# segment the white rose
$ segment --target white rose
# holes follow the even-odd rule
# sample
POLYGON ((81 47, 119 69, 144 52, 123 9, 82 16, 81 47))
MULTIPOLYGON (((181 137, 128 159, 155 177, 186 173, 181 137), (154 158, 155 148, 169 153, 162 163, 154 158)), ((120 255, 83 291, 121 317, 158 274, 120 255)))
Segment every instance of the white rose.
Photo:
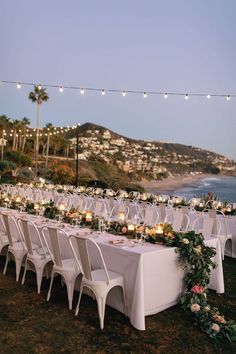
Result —
POLYGON ((189 244, 189 240, 187 238, 183 238, 182 242, 185 244, 189 244))
POLYGON ((218 324, 214 323, 213 324, 211 328, 213 330, 218 333, 220 332, 220 326, 218 324))
POLYGON ((194 304, 192 304, 190 308, 192 312, 199 312, 200 310, 200 305, 196 303, 194 304))
POLYGON ((210 306, 205 306, 204 309, 205 312, 209 312, 210 310, 210 306))

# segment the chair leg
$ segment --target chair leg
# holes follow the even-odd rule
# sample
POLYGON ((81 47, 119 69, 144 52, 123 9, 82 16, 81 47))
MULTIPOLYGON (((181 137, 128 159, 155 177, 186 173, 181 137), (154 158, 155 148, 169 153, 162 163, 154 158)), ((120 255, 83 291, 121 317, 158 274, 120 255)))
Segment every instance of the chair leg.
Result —
POLYGON ((49 301, 51 296, 51 291, 53 283, 54 277, 54 272, 52 272, 51 277, 50 285, 47 296, 47 301, 49 301))
POLYGON ((5 264, 3 272, 4 276, 6 273, 9 260, 9 253, 7 252, 5 264))
POLYGON ((27 267, 28 263, 26 258, 24 271, 21 284, 23 285, 25 281, 25 278, 27 270, 27 267))
POLYGON ((102 297, 98 297, 100 298, 97 298, 98 314, 99 314, 100 324, 100 328, 103 329, 104 327, 104 320, 105 312, 106 298, 102 297))
POLYGON ((43 268, 38 268, 36 272, 37 286, 37 290, 38 294, 40 294, 42 279, 43 272, 43 268))
POLYGON ((220 243, 221 251, 222 260, 224 260, 224 256, 225 246, 225 242, 226 244, 225 240, 220 239, 220 243))
POLYGON ((67 292, 69 305, 69 309, 72 310, 73 295, 74 291, 74 281, 70 281, 72 282, 69 282, 65 285, 67 285, 67 292))
POLYGON ((18 283, 19 279, 20 273, 22 261, 23 260, 15 258, 15 262, 16 276, 16 280, 18 283))
POLYGON ((78 315, 80 303, 83 291, 83 287, 82 283, 81 283, 79 296, 75 312, 75 316, 77 316, 78 315))

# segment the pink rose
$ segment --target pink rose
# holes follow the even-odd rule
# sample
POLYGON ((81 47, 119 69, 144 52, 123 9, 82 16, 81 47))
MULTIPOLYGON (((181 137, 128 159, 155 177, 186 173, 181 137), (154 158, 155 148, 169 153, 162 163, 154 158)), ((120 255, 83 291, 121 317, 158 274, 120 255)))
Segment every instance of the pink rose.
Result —
POLYGON ((194 285, 191 290, 191 292, 195 293, 196 294, 202 294, 205 290, 205 288, 203 286, 199 285, 194 285))

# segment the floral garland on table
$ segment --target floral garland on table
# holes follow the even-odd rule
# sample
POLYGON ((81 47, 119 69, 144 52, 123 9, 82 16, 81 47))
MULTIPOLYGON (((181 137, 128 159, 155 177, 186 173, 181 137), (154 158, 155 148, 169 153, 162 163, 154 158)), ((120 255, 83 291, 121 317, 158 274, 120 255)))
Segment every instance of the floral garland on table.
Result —
POLYGON ((24 210, 32 214, 39 213, 39 209, 44 216, 53 219, 60 216, 62 221, 83 226, 90 227, 95 230, 99 230, 101 226, 111 233, 133 237, 135 236, 144 237, 147 242, 162 244, 171 247, 175 247, 186 272, 185 278, 186 290, 181 299, 181 306, 185 311, 189 311, 193 316, 195 324, 212 338, 226 338, 232 341, 236 341, 236 325, 234 321, 226 321, 223 315, 221 315, 218 309, 214 307, 211 308, 207 301, 207 286, 209 283, 211 269, 217 266, 211 259, 216 253, 215 249, 205 245, 203 236, 192 231, 184 233, 174 232, 171 224, 161 224, 150 227, 145 227, 142 225, 136 225, 121 223, 118 221, 108 222, 102 218, 94 217, 93 213, 89 210, 82 212, 76 209, 72 209, 69 211, 62 211, 51 202, 47 203, 35 203, 20 199, 15 198, 11 202, 8 197, 0 198, 0 206, 8 206, 15 209, 24 210))
POLYGON ((195 325, 198 325, 201 330, 206 333, 212 338, 226 338, 232 341, 236 341, 236 324, 233 320, 226 321, 223 315, 220 314, 218 308, 214 307, 211 308, 207 301, 207 285, 209 284, 211 269, 216 267, 216 265, 212 260, 212 258, 216 253, 215 249, 205 245, 203 236, 192 231, 185 233, 180 233, 174 232, 170 225, 164 223, 163 228, 163 236, 151 234, 148 235, 147 241, 154 243, 161 243, 167 246, 176 247, 176 252, 179 254, 180 260, 183 264, 186 271, 185 280, 186 290, 181 299, 181 304, 183 309, 192 313, 195 325))

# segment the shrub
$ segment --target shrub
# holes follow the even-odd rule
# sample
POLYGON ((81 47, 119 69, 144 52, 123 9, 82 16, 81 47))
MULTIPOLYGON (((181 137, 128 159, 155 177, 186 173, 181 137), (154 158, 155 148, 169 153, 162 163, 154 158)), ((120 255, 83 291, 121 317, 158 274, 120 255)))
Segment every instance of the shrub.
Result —
POLYGON ((54 184, 70 184, 74 182, 75 176, 74 170, 71 167, 64 163, 60 162, 56 160, 56 161, 53 162, 51 166, 50 177, 54 184))
POLYGON ((23 152, 8 150, 6 153, 6 155, 7 159, 13 162, 19 166, 30 166, 32 165, 32 161, 29 156, 23 153, 23 152))

